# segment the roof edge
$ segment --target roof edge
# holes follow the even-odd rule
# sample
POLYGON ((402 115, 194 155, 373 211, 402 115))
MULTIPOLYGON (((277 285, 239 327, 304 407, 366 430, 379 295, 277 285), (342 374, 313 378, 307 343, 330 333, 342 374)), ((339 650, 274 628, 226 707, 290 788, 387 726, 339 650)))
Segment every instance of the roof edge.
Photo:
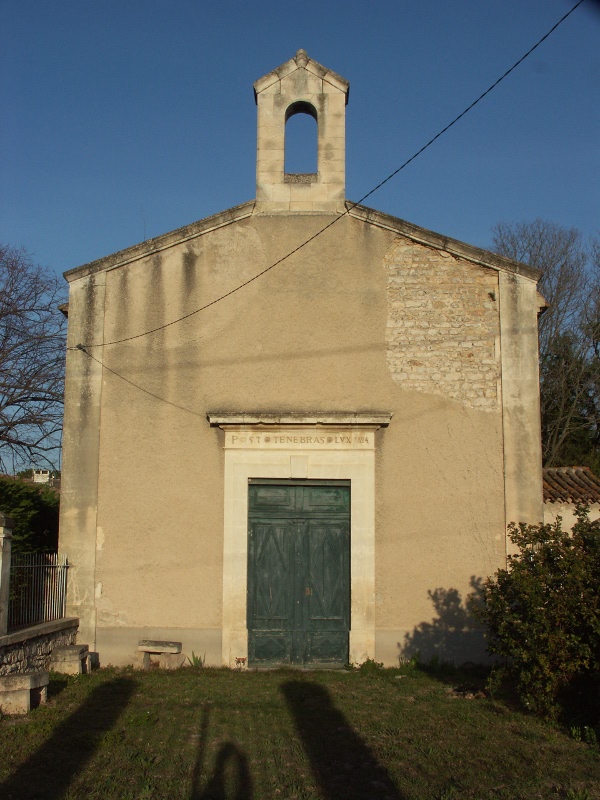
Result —
POLYGON ((96 273, 119 267, 153 254, 245 218, 251 216, 256 202, 251 200, 177 229, 145 241, 72 269, 66 271, 62 274, 69 283, 80 278, 96 273))
MULTIPOLYGON (((404 236, 417 243, 447 252, 485 267, 521 275, 537 282, 542 275, 541 271, 522 263, 443 235, 393 216, 362 205, 346 201, 346 214, 356 219, 404 236)), ((117 268, 238 221, 253 215, 257 201, 251 200, 200 220, 64 272, 64 277, 69 283, 92 274, 117 268)))
POLYGON ((542 272, 521 262, 510 259, 492 252, 437 233, 401 219, 362 205, 346 201, 347 212, 349 216, 405 236, 416 242, 436 249, 443 250, 453 255, 492 269, 501 270, 524 276, 536 282, 540 279, 542 272))
POLYGON ((594 474, 588 466, 573 466, 571 467, 543 467, 543 483, 544 503, 549 504, 584 504, 591 505, 600 504, 600 478, 594 474))
POLYGON ((284 78, 292 72, 298 69, 305 69, 320 78, 330 83, 341 91, 349 95, 349 81, 334 71, 324 66, 308 55, 305 50, 300 49, 293 57, 280 65, 255 81, 253 85, 255 96, 270 86, 275 82, 284 78))

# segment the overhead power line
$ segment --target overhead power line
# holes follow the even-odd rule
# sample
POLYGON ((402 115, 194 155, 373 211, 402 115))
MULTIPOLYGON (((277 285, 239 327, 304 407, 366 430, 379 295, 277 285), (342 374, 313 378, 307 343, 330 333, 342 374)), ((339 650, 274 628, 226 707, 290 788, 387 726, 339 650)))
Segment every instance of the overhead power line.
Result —
POLYGON ((160 396, 138 384, 111 368, 87 351, 84 345, 79 344, 74 348, 69 349, 79 349, 92 360, 112 374, 126 383, 155 399, 168 404, 180 410, 195 416, 204 418, 205 414, 201 414, 190 409, 168 400, 160 396))
POLYGON ((567 19, 585 0, 579 0, 576 4, 557 21, 533 46, 458 115, 396 169, 365 194, 357 201, 350 204, 345 211, 289 252, 249 279, 227 292, 193 311, 164 324, 138 334, 107 342, 82 344, 67 349, 79 349, 85 352, 84 348, 97 347, 120 344, 144 337, 180 323, 220 302, 234 294, 258 279, 288 259, 324 233, 402 171, 458 122, 489 94, 522 63, 567 19))

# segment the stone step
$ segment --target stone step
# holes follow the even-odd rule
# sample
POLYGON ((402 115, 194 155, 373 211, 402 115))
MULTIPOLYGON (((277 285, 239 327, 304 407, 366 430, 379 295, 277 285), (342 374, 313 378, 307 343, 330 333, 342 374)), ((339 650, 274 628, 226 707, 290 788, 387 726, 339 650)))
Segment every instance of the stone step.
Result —
POLYGON ((88 674, 91 670, 91 663, 88 645, 81 644, 79 645, 64 645, 53 648, 50 664, 50 670, 63 674, 88 674))
POLYGON ((24 714, 41 704, 45 704, 47 697, 47 689, 49 678, 49 672, 44 671, 40 672, 18 673, 0 676, 0 711, 5 714, 24 714))

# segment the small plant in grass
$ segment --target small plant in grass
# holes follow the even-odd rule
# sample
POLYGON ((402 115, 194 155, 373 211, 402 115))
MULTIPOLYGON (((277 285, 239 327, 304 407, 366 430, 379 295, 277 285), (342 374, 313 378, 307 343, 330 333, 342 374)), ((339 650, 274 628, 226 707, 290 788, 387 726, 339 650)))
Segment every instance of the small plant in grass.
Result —
POLYGON ((589 726, 584 726, 583 733, 583 740, 588 744, 594 746, 598 744, 598 740, 597 735, 595 729, 589 726))
POLYGON ((581 729, 579 726, 571 726, 569 730, 569 734, 572 739, 579 742, 582 740, 581 729))
POLYGON ((425 666, 425 668, 433 674, 440 675, 452 675, 456 673, 456 668, 453 662, 441 659, 438 654, 433 654, 425 666))
POLYGON ((594 747, 599 743, 595 729, 587 725, 582 728, 578 726, 571 726, 569 729, 569 734, 570 738, 578 742, 584 742, 589 745, 594 747))
POLYGON ((577 509, 578 520, 570 533, 562 530, 560 517, 554 525, 510 525, 510 537, 520 551, 509 558, 508 569, 501 569, 484 584, 482 606, 473 605, 472 613, 487 625, 489 651, 502 657, 504 662, 497 670, 498 676, 514 681, 519 698, 527 709, 548 717, 557 716, 562 708, 583 708, 596 721, 599 717, 600 651, 600 521, 589 521, 586 507, 577 509))
POLYGON ((421 658, 419 650, 409 656, 404 658, 402 657, 399 658, 399 667, 407 667, 416 668, 419 666, 421 658))
POLYGON ((191 657, 188 657, 188 661, 191 667, 200 668, 204 667, 206 658, 206 653, 202 656, 196 655, 192 649, 192 653, 191 657))
POLYGON ((450 786, 442 790, 439 796, 439 800, 455 800, 458 796, 456 787, 454 785, 450 785, 450 786))
POLYGON ((587 789, 575 790, 571 789, 567 791, 565 796, 566 800, 592 800, 592 796, 590 794, 587 789))
POLYGON ((384 666, 382 662, 378 662, 370 658, 368 658, 358 666, 358 669, 361 674, 368 675, 377 675, 382 674, 384 670, 384 666))
POLYGON ((486 680, 486 689, 489 696, 492 700, 497 698, 502 688, 502 670, 497 665, 493 665, 486 680))

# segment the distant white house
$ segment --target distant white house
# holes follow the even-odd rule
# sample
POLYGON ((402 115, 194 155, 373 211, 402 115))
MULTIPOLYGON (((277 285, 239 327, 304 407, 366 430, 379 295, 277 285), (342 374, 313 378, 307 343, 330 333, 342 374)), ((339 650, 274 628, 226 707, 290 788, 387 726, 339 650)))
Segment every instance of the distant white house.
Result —
POLYGON ((577 504, 583 503, 588 506, 590 510, 589 515, 591 520, 600 519, 600 479, 593 473, 589 467, 575 466, 569 467, 544 468, 543 473, 544 507, 544 522, 549 523, 555 522, 558 516, 562 517, 564 530, 570 530, 576 520, 575 512, 577 504))

